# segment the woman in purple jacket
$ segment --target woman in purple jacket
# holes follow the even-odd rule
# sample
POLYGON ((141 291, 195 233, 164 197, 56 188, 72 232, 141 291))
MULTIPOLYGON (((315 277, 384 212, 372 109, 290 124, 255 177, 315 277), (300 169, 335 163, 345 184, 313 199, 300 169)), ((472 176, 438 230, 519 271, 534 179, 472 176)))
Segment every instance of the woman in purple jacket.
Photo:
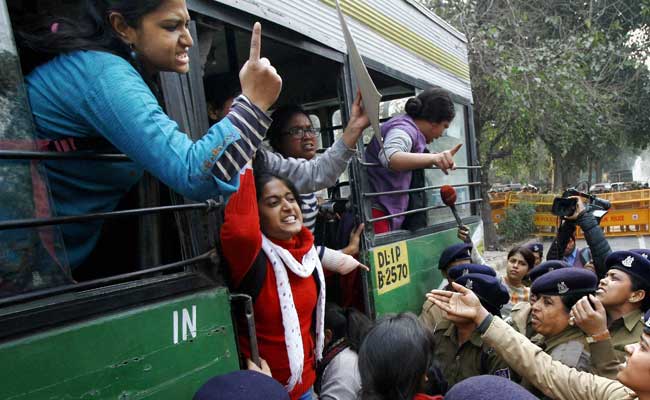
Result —
MULTIPOLYGON (((372 163, 379 163, 383 167, 372 167, 368 169, 369 180, 374 192, 383 192, 409 189, 413 170, 436 166, 444 172, 455 167, 453 157, 463 144, 458 144, 453 148, 440 153, 429 153, 426 149, 427 144, 440 137, 450 125, 455 115, 454 104, 448 91, 438 87, 433 87, 424 91, 417 96, 408 100, 405 106, 406 114, 395 116, 381 126, 381 133, 384 143, 383 152, 377 139, 373 138, 365 151, 366 161, 372 163)), ((372 212, 373 218, 404 212, 408 209, 409 194, 376 196, 372 212)), ((376 222, 374 226, 375 234, 400 229, 404 220, 404 216, 376 222)))

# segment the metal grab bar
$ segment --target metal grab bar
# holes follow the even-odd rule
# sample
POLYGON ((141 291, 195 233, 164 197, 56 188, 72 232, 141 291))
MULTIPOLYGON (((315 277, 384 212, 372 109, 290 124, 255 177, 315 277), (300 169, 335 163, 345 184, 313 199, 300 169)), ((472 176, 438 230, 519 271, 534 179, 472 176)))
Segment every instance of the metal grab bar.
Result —
MULTIPOLYGON (((368 198, 381 196, 385 195, 402 194, 417 192, 429 190, 433 190, 442 188, 442 186, 428 186, 426 187, 400 190, 383 192, 379 192, 363 193, 362 196, 368 198)), ((477 186, 481 184, 481 182, 470 182, 462 184, 450 185, 448 186, 456 187, 473 186, 477 186)))
POLYGON ((123 162, 132 161, 129 157, 124 154, 114 153, 99 153, 77 152, 50 152, 34 151, 12 150, 0 150, 0 160, 75 160, 98 161, 123 162))
POLYGON ((45 218, 24 219, 18 220, 0 221, 0 231, 5 230, 28 228, 56 225, 84 222, 95 220, 147 215, 152 214, 171 212, 195 210, 205 210, 209 213, 222 204, 211 199, 204 202, 200 203, 171 206, 165 206, 116 211, 72 216, 68 216, 45 218))
MULTIPOLYGON (((358 161, 359 164, 365 167, 378 167, 385 168, 380 163, 376 163, 366 162, 359 160, 358 161)), ((466 170, 479 169, 483 167, 481 166, 456 166, 455 169, 466 170)), ((423 169, 430 169, 437 170, 440 168, 436 167, 428 167, 423 169)))
MULTIPOLYGON (((366 220, 367 223, 373 223, 379 221, 390 219, 401 216, 403 216, 425 211, 436 209, 441 209, 449 206, 443 205, 438 206, 431 206, 407 211, 399 213, 370 219, 366 220)), ((468 200, 470 201, 456 203, 456 206, 462 205, 466 205, 475 203, 479 203, 483 201, 483 199, 476 199, 474 200, 468 200)))
POLYGON ((131 281, 136 278, 152 274, 166 272, 197 263, 203 261, 212 260, 216 255, 216 250, 210 250, 204 254, 185 260, 124 274, 94 280, 80 283, 76 283, 27 293, 0 299, 0 307, 2 307, 16 303, 24 302, 66 293, 92 289, 105 286, 109 284, 115 284, 123 282, 131 281))

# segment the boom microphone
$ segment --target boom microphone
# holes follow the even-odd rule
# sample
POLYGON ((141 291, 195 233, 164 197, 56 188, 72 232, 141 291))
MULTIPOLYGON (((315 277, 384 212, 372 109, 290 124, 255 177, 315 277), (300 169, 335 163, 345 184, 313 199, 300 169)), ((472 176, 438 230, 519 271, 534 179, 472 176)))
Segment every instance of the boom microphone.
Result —
POLYGON ((456 191, 453 186, 447 185, 443 185, 440 190, 442 200, 444 204, 448 206, 451 210, 454 216, 459 227, 463 225, 461 220, 455 207, 455 203, 457 199, 456 191))

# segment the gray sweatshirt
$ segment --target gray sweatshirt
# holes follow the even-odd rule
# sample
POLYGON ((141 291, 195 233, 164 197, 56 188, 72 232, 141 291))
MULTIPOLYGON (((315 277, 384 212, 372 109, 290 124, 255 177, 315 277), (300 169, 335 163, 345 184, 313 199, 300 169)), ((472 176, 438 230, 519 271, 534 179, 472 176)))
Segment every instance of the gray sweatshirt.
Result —
POLYGON ((276 175, 286 178, 293 182, 297 189, 302 194, 309 194, 335 185, 338 178, 345 170, 351 157, 356 153, 356 149, 349 149, 342 140, 338 140, 322 154, 310 160, 285 157, 277 153, 261 148, 257 151, 257 157, 262 159, 265 170, 276 175))

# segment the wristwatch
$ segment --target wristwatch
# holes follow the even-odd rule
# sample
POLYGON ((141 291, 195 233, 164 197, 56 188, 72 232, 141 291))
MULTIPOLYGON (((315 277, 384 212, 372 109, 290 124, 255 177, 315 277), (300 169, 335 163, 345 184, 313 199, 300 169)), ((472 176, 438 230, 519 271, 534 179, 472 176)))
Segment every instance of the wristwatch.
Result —
POLYGON ((589 336, 586 337, 586 340, 589 344, 603 341, 611 338, 610 333, 607 329, 605 331, 595 335, 589 336))

